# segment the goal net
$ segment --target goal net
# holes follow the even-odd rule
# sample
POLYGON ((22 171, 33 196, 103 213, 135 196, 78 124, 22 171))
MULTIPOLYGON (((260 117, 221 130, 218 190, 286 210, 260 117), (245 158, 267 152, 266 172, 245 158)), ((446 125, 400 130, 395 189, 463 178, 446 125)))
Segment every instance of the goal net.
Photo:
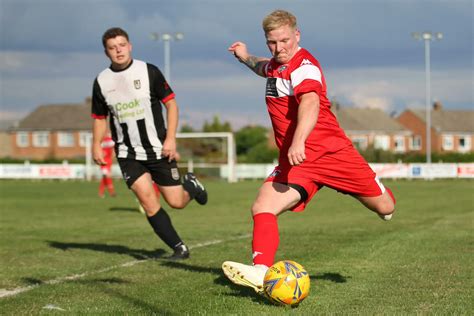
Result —
POLYGON ((235 168, 236 160, 236 147, 233 133, 229 132, 192 132, 190 133, 177 133, 177 145, 181 158, 178 163, 178 167, 186 169, 190 172, 197 172, 206 176, 213 177, 221 177, 225 176, 229 182, 236 182, 235 168))

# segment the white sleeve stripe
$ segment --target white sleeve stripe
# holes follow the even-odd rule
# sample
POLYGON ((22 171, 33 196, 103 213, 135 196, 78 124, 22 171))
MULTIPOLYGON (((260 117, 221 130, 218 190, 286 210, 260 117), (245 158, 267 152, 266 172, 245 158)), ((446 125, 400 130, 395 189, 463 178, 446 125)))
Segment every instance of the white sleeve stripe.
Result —
POLYGON ((293 89, 297 86, 303 81, 307 79, 312 79, 317 81, 322 84, 322 79, 321 72, 317 66, 311 65, 307 64, 309 65, 303 65, 298 68, 291 73, 291 78, 293 89))

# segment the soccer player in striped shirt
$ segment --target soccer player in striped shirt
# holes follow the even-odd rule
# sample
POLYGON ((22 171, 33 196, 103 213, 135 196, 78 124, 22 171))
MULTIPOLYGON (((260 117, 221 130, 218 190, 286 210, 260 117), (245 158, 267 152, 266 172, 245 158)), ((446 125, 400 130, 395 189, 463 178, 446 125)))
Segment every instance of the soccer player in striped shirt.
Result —
POLYGON ((115 145, 116 157, 127 185, 133 191, 146 213, 147 219, 155 232, 174 252, 169 259, 184 259, 189 257, 189 250, 175 230, 168 214, 162 207, 158 195, 154 192, 153 181, 157 184, 162 196, 171 207, 179 209, 183 208, 194 198, 200 205, 207 204, 207 193, 203 186, 192 173, 187 173, 181 180, 176 161, 179 157, 176 148, 176 133, 178 122, 178 106, 175 98, 175 94, 158 68, 151 64, 132 58, 132 47, 127 32, 120 28, 115 27, 108 30, 103 34, 102 41, 106 56, 110 59, 111 65, 98 75, 93 84, 92 109, 93 125, 93 160, 100 165, 105 164, 100 144, 107 130, 107 117, 110 116, 110 129, 115 145), (163 104, 166 111, 166 126, 162 112, 163 104))

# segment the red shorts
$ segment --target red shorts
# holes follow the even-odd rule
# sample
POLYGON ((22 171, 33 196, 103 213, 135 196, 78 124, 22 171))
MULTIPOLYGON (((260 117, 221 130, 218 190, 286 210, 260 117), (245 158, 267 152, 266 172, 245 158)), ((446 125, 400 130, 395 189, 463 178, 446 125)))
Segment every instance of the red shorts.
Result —
POLYGON ((325 186, 332 188, 342 193, 347 194, 369 197, 378 196, 386 192, 384 187, 366 161, 357 151, 354 147, 350 146, 337 152, 326 154, 314 161, 310 162, 306 161, 300 165, 296 166, 282 165, 277 166, 265 182, 274 182, 290 184, 296 184, 304 188, 308 195, 307 199, 296 204, 291 210, 296 211, 303 211, 306 206, 319 189, 325 186))

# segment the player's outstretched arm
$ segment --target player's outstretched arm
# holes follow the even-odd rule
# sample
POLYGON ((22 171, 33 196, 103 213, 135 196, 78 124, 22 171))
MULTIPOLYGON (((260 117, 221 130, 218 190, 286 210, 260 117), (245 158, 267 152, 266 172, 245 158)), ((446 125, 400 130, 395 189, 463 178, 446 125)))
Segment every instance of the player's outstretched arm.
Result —
POLYGON ((249 54, 247 50, 246 44, 242 42, 235 42, 227 49, 242 63, 243 63, 258 75, 266 78, 264 69, 266 64, 271 60, 267 58, 254 56, 249 54))

